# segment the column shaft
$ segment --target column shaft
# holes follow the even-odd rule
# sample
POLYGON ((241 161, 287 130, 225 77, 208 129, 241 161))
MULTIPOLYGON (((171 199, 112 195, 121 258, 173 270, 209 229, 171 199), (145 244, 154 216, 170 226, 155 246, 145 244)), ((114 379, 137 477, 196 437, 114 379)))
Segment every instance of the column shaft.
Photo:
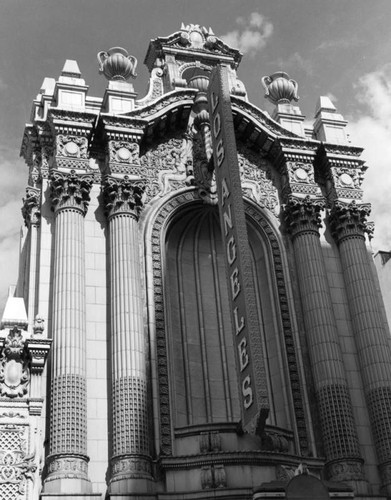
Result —
POLYGON ((113 202, 115 192, 115 200, 122 200, 117 204, 111 204, 108 212, 109 220, 110 282, 111 318, 112 382, 112 420, 113 424, 112 441, 112 471, 110 493, 128 493, 134 491, 146 491, 151 477, 151 467, 149 455, 149 445, 147 407, 146 346, 144 334, 142 292, 138 232, 138 208, 134 196, 135 190, 126 179, 121 181, 111 179, 105 185, 106 201, 113 202))
POLYGON ((385 329, 381 309, 380 299, 376 287, 363 234, 361 237, 353 236, 341 238, 339 246, 343 271, 353 325, 361 372, 364 384, 364 389, 377 453, 380 472, 385 493, 391 496, 391 355, 388 335, 385 329))
POLYGON ((86 325, 85 280, 84 216, 86 206, 80 193, 86 198, 92 181, 88 179, 83 182, 82 175, 79 179, 72 170, 70 174, 55 174, 52 179, 52 198, 55 205, 54 268, 52 315, 53 346, 52 351, 50 435, 48 466, 48 476, 45 481, 45 493, 69 493, 79 494, 91 492, 91 485, 88 479, 86 394, 86 325))
POLYGON ((308 200, 292 201, 286 206, 286 219, 291 229, 306 333, 317 399, 328 473, 333 480, 356 481, 363 481, 362 460, 360 454, 358 438, 339 340, 324 260, 319 237, 320 216, 318 212, 324 206, 308 200))

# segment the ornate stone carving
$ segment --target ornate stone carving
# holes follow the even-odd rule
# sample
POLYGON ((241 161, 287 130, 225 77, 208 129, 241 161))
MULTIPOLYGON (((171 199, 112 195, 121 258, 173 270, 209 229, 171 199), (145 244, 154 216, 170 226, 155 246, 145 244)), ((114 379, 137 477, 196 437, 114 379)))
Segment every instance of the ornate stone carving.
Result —
POLYGON ((48 467, 47 469, 48 475, 44 482, 56 481, 55 480, 66 478, 70 479, 71 478, 87 480, 88 476, 88 465, 86 457, 73 454, 67 453, 66 457, 58 456, 48 456, 48 467))
POLYGON ((43 339, 31 338, 26 341, 26 349, 28 353, 30 358, 31 368, 31 373, 39 375, 42 374, 48 354, 50 350, 52 339, 43 339))
POLYGON ((264 76, 261 80, 265 90, 265 98, 269 99, 273 104, 282 103, 289 103, 293 100, 298 101, 299 99, 297 92, 298 86, 297 82, 289 78, 289 76, 287 73, 280 71, 273 74, 269 76, 264 76))
POLYGON ((201 467, 201 485, 202 489, 212 489, 226 487, 227 485, 225 467, 221 464, 217 464, 219 465, 205 466, 201 467))
POLYGON ((23 200, 22 214, 26 225, 28 227, 31 225, 38 226, 40 222, 41 213, 40 212, 40 190, 36 188, 30 186, 26 188, 26 196, 23 200))
POLYGON ((139 479, 143 478, 150 479, 152 473, 151 464, 149 460, 143 457, 119 457, 112 460, 111 465, 111 482, 120 481, 127 479, 133 479, 131 478, 139 479))
POLYGON ((133 172, 138 174, 145 182, 145 201, 146 203, 156 196, 163 196, 170 192, 183 187, 192 183, 193 165, 191 150, 193 146, 193 141, 191 136, 186 135, 182 137, 174 137, 164 142, 158 143, 155 148, 152 148, 141 157, 141 167, 133 172))
POLYGON ((50 194, 54 210, 57 211, 64 208, 71 208, 81 210, 84 216, 86 214, 90 198, 89 194, 93 181, 93 176, 89 174, 77 174, 73 169, 69 173, 65 173, 57 171, 53 171, 50 177, 50 194))
POLYGON ((243 194, 252 199, 260 206, 268 208, 273 213, 277 216, 278 200, 278 193, 270 178, 270 171, 271 167, 268 161, 262 158, 261 154, 256 154, 240 146, 238 156, 239 165, 241 176, 243 194))
POLYGON ((298 234, 305 232, 314 232, 318 235, 321 222, 320 211, 324 209, 325 205, 324 199, 320 197, 316 198, 311 198, 309 195, 304 198, 300 198, 290 195, 287 202, 283 208, 284 212, 284 218, 287 230, 294 238, 298 234))
POLYGON ((0 395, 12 398, 21 397, 26 394, 30 378, 30 372, 28 364, 28 360, 24 353, 24 346, 25 342, 21 330, 15 326, 9 333, 6 339, 0 360, 0 395))
POLYGON ((128 213, 138 219, 139 214, 143 205, 142 200, 145 187, 144 185, 138 185, 127 176, 121 179, 113 177, 107 176, 104 180, 103 188, 105 208, 105 214, 109 217, 122 213, 128 213))
POLYGON ((108 80, 116 80, 123 81, 127 80, 131 77, 134 78, 137 76, 135 72, 137 65, 137 59, 133 56, 128 54, 127 50, 120 47, 115 47, 110 49, 106 52, 102 51, 97 54, 99 65, 99 73, 103 73, 108 80))
POLYGON ((82 136, 66 135, 60 134, 56 136, 56 156, 76 159, 87 159, 87 154, 88 142, 87 138, 82 136))
POLYGON ((113 140, 109 141, 108 150, 110 166, 111 173, 116 173, 115 164, 119 163, 121 168, 125 164, 140 164, 139 155, 139 145, 136 143, 132 143, 125 141, 116 141, 113 140))
POLYGON ((280 433, 276 432, 266 431, 261 435, 262 441, 262 449, 270 451, 284 452, 288 452, 289 448, 289 444, 287 438, 280 433))
POLYGON ((371 208, 371 204, 357 203, 353 200, 352 202, 346 203, 339 201, 335 202, 330 213, 329 221, 331 232, 336 241, 340 243, 343 239, 355 237, 365 239, 365 234, 366 232, 371 239, 373 232, 373 225, 367 222, 367 218, 370 214, 371 208))
POLYGON ((327 464, 327 474, 332 481, 364 481, 363 460, 342 460, 327 464))
POLYGON ((43 317, 41 315, 37 314, 34 320, 33 330, 34 334, 35 335, 41 335, 43 332, 45 328, 45 321, 43 317))
POLYGON ((27 446, 27 427, 24 425, 10 424, 0 424, 0 496, 2 500, 21 500, 25 498, 28 480, 34 481, 36 469, 35 458, 35 453, 28 455, 27 446))

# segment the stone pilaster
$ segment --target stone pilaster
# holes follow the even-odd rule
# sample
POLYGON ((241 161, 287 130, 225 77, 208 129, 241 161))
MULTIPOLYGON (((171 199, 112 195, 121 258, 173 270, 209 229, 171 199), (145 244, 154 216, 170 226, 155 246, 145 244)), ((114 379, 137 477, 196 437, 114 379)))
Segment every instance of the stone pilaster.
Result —
POLYGON ((372 228, 366 219, 370 212, 370 205, 366 204, 353 202, 347 203, 336 201, 333 206, 330 216, 330 225, 332 233, 338 244, 351 315, 366 399, 378 458, 378 462, 385 494, 391 495, 391 356, 388 336, 385 330, 381 310, 380 298, 377 292, 365 242, 365 233, 371 233, 372 228))
POLYGON ((26 225, 29 229, 29 252, 28 275, 28 289, 27 312, 29 325, 28 330, 32 332, 34 320, 36 313, 38 274, 39 270, 38 263, 39 258, 38 243, 40 220, 40 189, 29 186, 26 190, 26 196, 23 200, 22 212, 26 225))
POLYGON ((73 169, 68 173, 53 171, 50 178, 51 198, 55 214, 53 303, 52 310, 52 332, 53 338, 51 388, 51 404, 49 454, 47 461, 47 475, 44 487, 45 493, 65 493, 77 495, 91 492, 91 486, 88 479, 87 462, 86 395, 86 355, 84 229, 84 216, 87 209, 92 179, 88 174, 78 174, 73 169))
POLYGON ((136 185, 125 175, 122 179, 111 177, 105 177, 103 189, 106 213, 109 225, 110 285, 111 320, 112 388, 112 448, 110 493, 114 494, 146 491, 151 477, 151 466, 149 454, 147 403, 146 345, 144 337, 143 311, 138 231, 138 216, 142 203, 143 186, 136 185))
POLYGON ((307 340, 319 410, 320 422, 327 464, 327 472, 332 480, 360 482, 365 490, 364 477, 362 467, 363 461, 360 455, 359 445, 348 386, 346 377, 326 272, 319 236, 319 229, 321 225, 320 212, 324 207, 323 197, 297 197, 290 195, 284 209, 286 227, 292 238, 297 270, 307 340))

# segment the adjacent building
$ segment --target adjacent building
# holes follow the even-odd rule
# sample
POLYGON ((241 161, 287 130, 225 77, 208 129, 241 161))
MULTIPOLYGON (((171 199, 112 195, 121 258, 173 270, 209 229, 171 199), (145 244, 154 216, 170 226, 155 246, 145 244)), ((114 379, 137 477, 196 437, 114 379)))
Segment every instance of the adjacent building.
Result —
POLYGON ((365 241, 373 229, 361 187, 365 168, 360 148, 348 144, 345 121, 327 97, 319 98, 313 128, 306 128, 297 101, 297 83, 282 71, 263 78, 266 96, 276 107, 272 117, 248 101, 245 87, 236 75, 242 54, 199 25, 183 25, 177 33, 151 40, 144 63, 151 73, 148 93, 140 99, 129 80, 135 77, 136 59, 120 47, 98 53, 99 69, 109 81, 103 97, 91 97, 76 62, 67 60, 58 79, 46 78, 33 106, 31 123, 26 125, 21 152, 28 166, 19 278, 15 293, 8 298, 1 324, 0 396, 0 497, 5 500, 128 499, 162 500, 307 498, 388 498, 391 494, 391 352, 383 306, 365 241))

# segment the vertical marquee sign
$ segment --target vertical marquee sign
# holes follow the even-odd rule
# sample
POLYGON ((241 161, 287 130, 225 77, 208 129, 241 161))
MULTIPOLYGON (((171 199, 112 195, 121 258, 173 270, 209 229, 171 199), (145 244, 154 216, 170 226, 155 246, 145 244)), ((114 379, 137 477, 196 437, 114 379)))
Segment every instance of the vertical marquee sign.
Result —
POLYGON ((212 72, 208 90, 208 97, 215 172, 218 195, 218 200, 224 252, 234 340, 236 366, 238 375, 240 403, 243 429, 247 432, 258 433, 262 430, 269 411, 265 369, 252 273, 246 224, 235 138, 228 81, 228 67, 219 64, 212 72))

